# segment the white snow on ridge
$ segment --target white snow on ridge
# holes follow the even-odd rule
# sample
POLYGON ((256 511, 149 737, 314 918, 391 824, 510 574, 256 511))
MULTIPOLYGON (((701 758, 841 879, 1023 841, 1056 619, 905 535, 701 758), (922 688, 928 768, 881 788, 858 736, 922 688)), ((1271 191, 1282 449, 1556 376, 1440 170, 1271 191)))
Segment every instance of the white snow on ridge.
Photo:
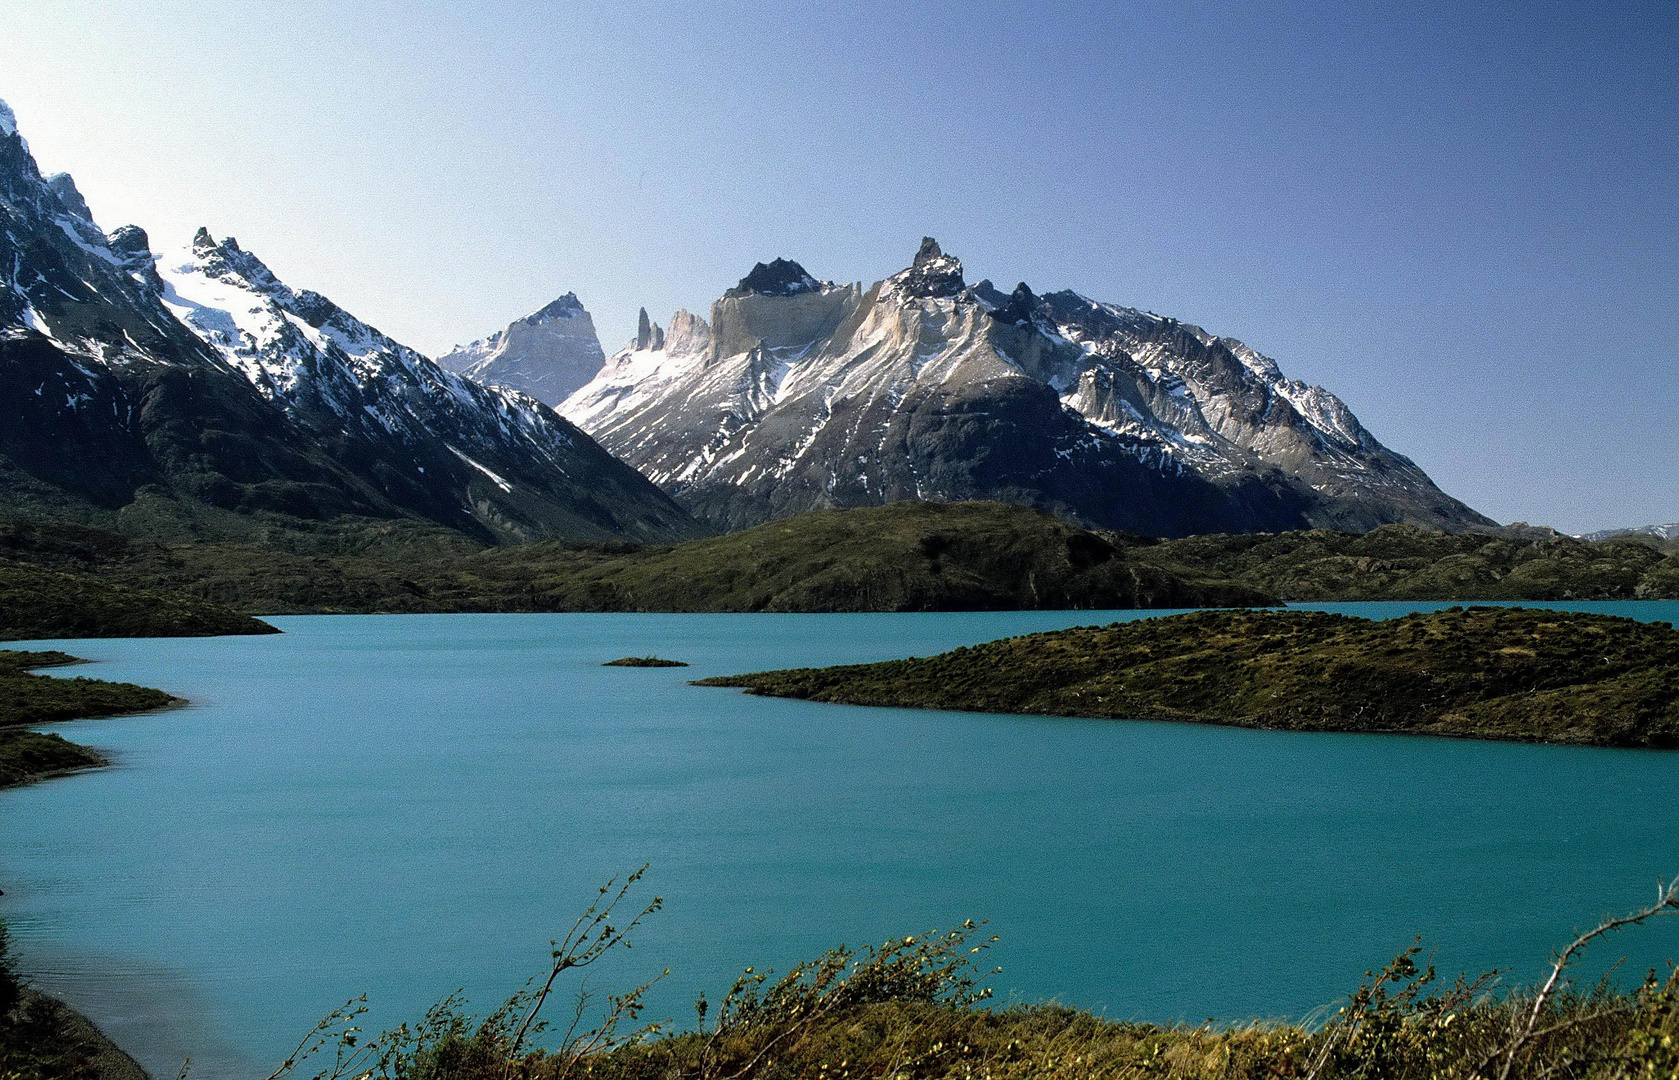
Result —
POLYGON ((206 274, 190 249, 158 260, 157 269, 164 282, 163 305, 188 327, 219 352, 226 361, 249 378, 258 391, 271 400, 294 392, 303 374, 303 357, 276 348, 286 319, 275 305, 249 290, 206 274))
POLYGON ((484 386, 448 371, 313 293, 293 291, 230 241, 218 246, 201 240, 185 251, 157 260, 164 305, 269 399, 310 422, 412 445, 442 439, 454 454, 510 493, 513 483, 467 452, 502 462, 526 459, 565 474, 564 457, 577 446, 570 428, 529 395, 516 390, 484 386))
POLYGON ((912 267, 866 289, 843 287, 848 298, 826 319, 803 322, 798 295, 728 293, 712 307, 712 331, 679 350, 656 331, 612 356, 594 379, 561 403, 560 412, 616 453, 665 486, 732 485, 759 491, 768 480, 806 474, 816 448, 834 465, 800 484, 862 483, 862 466, 838 456, 841 446, 888 454, 883 417, 933 400, 969 400, 1004 380, 1031 379, 1054 390, 1069 414, 1086 424, 1087 440, 1056 449, 1059 455, 1120 452, 1167 473, 1195 472, 1215 481, 1280 468, 1308 486, 1332 495, 1394 483, 1433 490, 1422 474, 1400 481, 1389 456, 1334 393, 1287 378, 1276 361, 1239 342, 1163 316, 1064 293, 1022 298, 1034 306, 1005 333, 991 316, 1001 305, 991 288, 962 286, 959 261, 923 250, 912 267), (829 422, 836 407, 847 418, 844 432, 829 422), (1015 347, 1018 332, 1040 336, 1015 347))
POLYGON ((11 137, 17 133, 16 117, 13 111, 4 100, 0 100, 0 137, 11 137))
POLYGON ((449 446, 450 451, 467 464, 485 475, 492 481, 504 492, 511 493, 512 485, 501 476, 453 446, 449 446))

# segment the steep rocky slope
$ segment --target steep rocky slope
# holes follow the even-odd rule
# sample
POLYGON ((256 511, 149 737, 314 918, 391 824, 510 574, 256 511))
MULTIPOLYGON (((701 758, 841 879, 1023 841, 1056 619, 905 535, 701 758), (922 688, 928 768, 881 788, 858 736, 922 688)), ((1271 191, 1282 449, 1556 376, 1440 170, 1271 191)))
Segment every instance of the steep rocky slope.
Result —
POLYGON ((1361 530, 1396 521, 1457 530, 1493 523, 1441 492, 1415 464, 1382 446, 1332 393, 1285 378, 1274 362, 1239 343, 1170 319, 1061 292, 1038 296, 1023 283, 1007 296, 985 283, 966 285, 961 263, 928 238, 909 268, 869 287, 821 282, 787 259, 760 265, 712 306, 710 320, 679 311, 665 330, 644 321, 639 335, 559 410, 704 518, 732 528, 818 508, 869 505, 910 498, 946 501, 987 497, 1036 506, 1095 525, 1158 535, 1286 530, 1316 525, 1361 530))
POLYGON ((291 290, 231 240, 218 243, 202 230, 187 250, 155 266, 146 234, 132 225, 105 235, 67 174, 42 178, 9 110, 0 105, 0 438, 0 507, 112 523, 137 513, 203 522, 220 514, 278 522, 398 518, 462 531, 481 539, 594 538, 675 539, 704 532, 681 508, 546 407, 518 392, 486 388, 447 372, 311 292, 291 290))
POLYGON ((481 340, 454 349, 438 358, 440 366, 486 385, 502 386, 521 391, 553 407, 595 377, 606 360, 590 315, 573 293, 567 293, 538 311, 481 340))

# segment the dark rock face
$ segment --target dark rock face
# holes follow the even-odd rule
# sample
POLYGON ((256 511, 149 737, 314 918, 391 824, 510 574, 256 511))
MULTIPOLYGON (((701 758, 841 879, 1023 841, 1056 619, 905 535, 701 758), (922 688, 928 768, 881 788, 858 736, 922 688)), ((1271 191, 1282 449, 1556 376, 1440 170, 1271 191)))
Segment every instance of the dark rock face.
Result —
POLYGON ((786 259, 778 258, 769 263, 759 263, 734 287, 724 293, 725 297, 736 298, 752 294, 768 296, 789 296, 818 289, 820 284, 797 263, 786 259))
POLYGON ((958 259, 944 254, 936 240, 930 237, 924 237, 909 270, 895 276, 899 293, 908 297, 931 298, 955 297, 965 288, 961 263, 958 259))
POLYGON ((158 272, 144 231, 130 226, 104 236, 68 177, 42 179, 22 140, 9 125, 0 125, 0 478, 0 507, 106 519, 141 502, 173 509, 174 518, 196 520, 208 512, 321 522, 347 516, 433 523, 485 539, 542 537, 676 539, 703 531, 666 496, 538 402, 461 380, 367 326, 319 294, 290 289, 232 239, 219 243, 201 228, 188 251, 158 272))
POLYGON ((585 313, 584 308, 574 292, 568 292, 543 307, 523 321, 542 323, 558 319, 568 319, 575 318, 585 313))
POLYGON ((992 318, 1005 324, 1024 327, 1030 325, 1038 302, 1036 297, 1026 283, 1021 282, 1005 301, 989 313, 992 318))
POLYGON ((713 305, 711 324, 682 312, 682 338, 654 345, 651 332, 614 358, 562 411, 707 521, 732 529, 816 509, 876 505, 898 500, 999 500, 1046 509, 1092 525, 1154 535, 1285 530, 1323 526, 1362 530, 1393 521, 1457 530, 1492 523, 1442 492, 1413 463, 1382 446, 1330 392, 1286 379, 1274 362, 1239 343, 1169 319, 1060 292, 1039 295, 1023 283, 1005 297, 987 282, 967 288, 959 261, 925 238, 910 267, 867 289, 827 283, 783 297, 737 288, 713 305))

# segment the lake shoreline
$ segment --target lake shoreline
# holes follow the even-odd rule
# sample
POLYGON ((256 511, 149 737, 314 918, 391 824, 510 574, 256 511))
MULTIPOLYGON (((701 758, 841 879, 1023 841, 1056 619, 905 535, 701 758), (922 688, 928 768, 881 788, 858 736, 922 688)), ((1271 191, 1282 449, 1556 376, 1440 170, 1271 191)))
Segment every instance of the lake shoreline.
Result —
POLYGON ((1679 741, 1679 634, 1667 623, 1544 609, 1454 606, 1432 613, 1378 621, 1312 611, 1208 611, 1005 639, 925 658, 704 678, 694 685, 743 689, 748 693, 831 703, 981 713, 1181 722, 1276 731, 1411 735, 1622 748, 1676 749, 1679 741))
MULTIPOLYGON (((113 760, 96 749, 65 739, 57 733, 32 730, 38 724, 63 724, 89 719, 129 718, 173 710, 191 704, 185 699, 146 687, 83 678, 63 679, 35 675, 38 671, 87 665, 95 661, 58 652, 0 651, 0 688, 9 694, 7 723, 0 731, 0 792, 111 767, 113 760), (36 721, 27 716, 30 708, 50 708, 49 715, 36 721), (149 707, 124 710, 124 701, 154 703, 149 707)), ((38 1049, 49 1054, 84 1055, 92 1062, 99 1080, 149 1080, 146 1072, 89 1017, 61 999, 23 984, 19 986, 21 1007, 42 1018, 46 1033, 38 1049)))
MULTIPOLYGON (((176 685, 195 699, 217 703, 215 709, 235 708, 236 712, 225 715, 205 715, 204 724, 192 724, 183 729, 202 733, 211 729, 249 729, 253 736, 260 736, 266 742, 268 726, 257 718, 264 716, 292 716, 296 711, 296 691, 288 689, 277 692, 261 689, 270 685, 283 686, 289 685, 262 678, 254 682, 245 676, 267 669, 315 668, 322 654, 314 642, 325 634, 321 644, 331 650, 333 661, 322 673, 336 687, 342 679, 355 680, 356 691, 358 699, 363 696, 382 713, 396 707, 403 716, 401 700, 391 700, 394 690, 402 700, 411 695, 415 700, 424 702, 427 715, 447 715, 464 706, 477 707, 472 698, 482 693, 482 687, 467 692, 464 696, 441 699, 438 703, 432 703, 432 688, 447 683, 457 685, 472 672, 494 673, 496 684, 517 690, 516 696, 508 699, 524 703, 523 708, 550 708, 549 702, 555 700, 554 686, 598 685, 586 679, 589 670, 600 672, 602 701, 618 700, 627 692, 636 695, 629 700, 630 710, 622 716, 611 714, 599 718, 602 736, 609 741, 598 745, 602 748, 619 743, 623 735, 624 718, 632 714, 644 718, 633 723, 645 723, 645 715, 652 706, 643 705, 644 688, 665 696, 668 700, 682 702, 678 707, 685 715, 697 702, 689 697, 727 699, 719 706, 699 705, 700 713, 705 719, 680 721, 677 730, 690 731, 695 738, 710 742, 714 740, 719 718, 734 716, 740 711, 732 704, 735 695, 710 695, 679 692, 673 688, 686 685, 679 680, 668 679, 652 671, 627 677, 622 671, 598 668, 603 661, 615 656, 655 652, 663 656, 679 656, 696 664, 701 674, 729 669, 727 665, 740 662, 743 654, 763 659, 765 655, 760 649, 748 649, 745 643, 757 640, 763 634, 772 634, 774 639, 789 642, 802 641, 818 627, 827 627, 819 644, 809 645, 807 654, 813 659, 858 657, 859 646, 879 656, 881 648, 892 649, 899 656, 913 651, 925 655, 926 644, 912 632, 915 626, 942 626, 949 620, 933 616, 914 616, 902 620, 897 616, 821 616, 777 615, 772 618, 761 616, 703 616, 691 621, 685 619, 665 619, 635 615, 610 615, 603 618, 592 616, 501 616, 489 615, 457 620, 449 617, 417 616, 384 619, 346 618, 329 617, 318 622, 312 619, 285 624, 291 641, 278 637, 241 642, 235 639, 209 639, 202 643, 183 641, 172 642, 161 650, 149 648, 139 642, 124 642, 108 655, 102 651, 97 654, 101 660, 128 658, 147 658, 155 656, 205 657, 203 662, 194 661, 191 669, 215 674, 216 682, 209 685, 174 670, 167 677, 156 666, 125 667, 122 676, 166 686, 176 685), (538 666, 508 665, 501 652, 481 653, 473 642, 489 643, 530 642, 532 647, 531 656, 538 666), (386 656, 410 656, 421 660, 419 666, 411 668, 405 667, 395 673, 395 681, 383 681, 364 688, 360 684, 369 668, 385 668, 390 662, 386 656), (395 653, 386 653, 381 644, 374 648, 388 633, 395 633, 395 653), (279 708, 278 713, 271 709, 252 710, 249 706, 266 697, 279 708), (540 671, 545 674, 552 673, 558 682, 531 682, 532 675, 540 671), (250 657, 273 657, 271 662, 251 664, 250 657), (472 627, 463 643, 460 631, 472 627), (567 651, 562 654, 551 650, 563 645, 567 651), (760 620, 748 626, 743 621, 749 619, 760 620), (308 644, 308 648, 298 652, 296 647, 308 644), (413 681, 417 675, 422 679, 417 685, 413 681), (306 622, 314 628, 305 630, 306 622), (586 680, 580 685, 574 680, 586 680), (434 651, 441 647, 448 651, 434 651), (701 634, 701 628, 710 627, 701 634), (762 632, 754 627, 764 627, 762 632)), ((821 717, 809 722, 800 722, 789 713, 761 714, 754 712, 750 716, 774 716, 778 718, 775 728, 782 729, 786 722, 779 717, 793 720, 798 729, 809 733, 809 737, 800 734, 799 744, 807 747, 795 756, 804 760, 813 739, 819 740, 820 744, 836 746, 834 762, 849 759, 853 754, 837 747, 850 745, 850 738, 846 733, 855 729, 860 739, 871 744, 880 739, 881 734, 869 732, 877 725, 874 717, 836 723, 832 717, 821 717), (842 738, 840 745, 833 742, 836 735, 842 738)), ((1192 1001, 1186 1004, 1136 1002, 1129 998, 1113 999, 1101 991, 1095 991, 1097 1001, 1110 1000, 1117 1015, 1134 1016, 1177 1016, 1200 1015, 1200 1007, 1192 1001)), ((973 617, 957 621, 965 629, 946 631, 957 635, 957 640, 982 641, 981 632, 986 637, 996 637, 998 633, 1021 632, 1010 627, 1030 629, 1035 626, 1055 625, 1053 621, 1018 621, 973 617)), ((929 746, 942 762, 950 748, 946 736, 932 735, 939 728, 911 720, 886 718, 890 725, 889 741, 897 747, 907 732, 913 744, 921 741, 918 731, 928 733, 929 746)), ((369 968, 367 982, 355 984, 354 990, 367 989, 400 1011, 387 1016, 394 1022, 416 1015, 413 1004, 395 993, 375 969, 369 968)), ((1227 995, 1216 993, 1206 998, 1206 1007, 1213 1015, 1226 1016, 1261 1015, 1295 1015, 1293 1004, 1286 1007, 1252 1007, 1224 1000, 1227 995)), ((1057 729, 1053 735, 1054 743, 1066 742, 1064 735, 1071 735, 1076 744, 1106 745, 1114 743, 1092 725, 1045 725, 1044 730, 1067 728, 1064 734, 1057 729)), ((1387 943, 1385 938, 1374 947, 1363 936, 1355 935, 1338 955, 1354 957, 1364 967, 1372 960, 1388 954, 1383 948, 1387 943)), ((787 952, 772 942, 768 945, 758 939, 761 935, 748 934, 743 937, 743 953, 747 958, 766 957, 773 959, 787 959, 787 952)), ((817 928, 846 927, 843 933, 847 940, 857 940, 854 924, 836 916, 825 907, 812 909, 810 921, 817 928)), ((913 929, 928 925, 942 925, 915 907, 894 909, 901 916, 892 920, 892 929, 913 929)), ((1009 941, 1020 941, 1024 958, 1055 956, 1053 950, 1047 953, 1026 934, 1016 937, 1018 930, 1011 928, 1005 935, 1009 941)), ((496 789, 517 789, 528 785, 529 778, 519 781, 516 773, 506 773, 502 766, 498 765, 490 769, 496 789)), ((444 962, 449 973, 445 978, 452 980, 458 979, 470 983, 474 977, 471 960, 464 962, 452 960, 444 962)), ((591 690, 579 698, 568 689, 566 695, 568 707, 575 703, 581 716, 592 716, 596 700, 591 690)), ((705 963, 684 957, 683 967, 710 986, 716 977, 705 963)), ((1010 744, 1018 742, 1024 730, 1020 726, 1001 723, 987 726, 996 730, 994 735, 1010 744)), ((981 915, 1008 911, 1008 904, 994 898, 965 909, 966 913, 981 915)), ((1514 957, 1537 957, 1553 943, 1552 934, 1547 933, 1537 952, 1532 942, 1504 954, 1514 957)), ((197 786, 189 777, 184 783, 172 768, 162 786, 172 792, 189 792, 197 786)), ((745 726, 746 745, 758 746, 764 742, 766 730, 757 721, 747 720, 745 726)), ((538 761, 552 761, 552 754, 521 751, 506 760, 508 766, 517 766, 519 760, 530 760, 534 766, 538 761)), ((942 782, 955 785, 953 791, 969 791, 972 787, 966 769, 961 769, 942 782)), ((914 829, 925 829, 928 822, 945 819, 942 811, 934 809, 926 812, 917 811, 914 829)), ((1325 1001, 1330 993, 1349 988, 1344 976, 1318 979, 1325 989, 1325 1001)), ((336 729, 343 726, 343 718, 362 715, 359 711, 342 712, 335 709, 326 719, 330 728, 336 729)), ((738 754, 725 750, 719 759, 726 774, 733 775, 739 760, 738 754)), ((883 834, 875 826, 863 827, 848 825, 847 831, 860 838, 883 834)), ((244 755, 235 748, 241 743, 229 744, 225 759, 219 749, 217 760, 224 762, 243 760, 244 755)), ((1133 960, 1124 966, 1136 976, 1146 970, 1154 970, 1154 965, 1133 960)), ((1134 828, 1116 830, 1110 826, 1092 825, 1091 829, 1097 832, 1130 836, 1134 828)), ((871 803, 889 806, 900 799, 896 793, 883 801, 878 794, 855 804, 871 803)), ((696 797, 681 784, 673 789, 673 796, 680 796, 677 801, 686 804, 696 797)), ((1065 612, 1066 620, 1061 625, 1089 620, 1090 612, 1065 612)), ((468 724, 467 730, 478 730, 477 712, 463 714, 457 722, 468 724)), ((1073 1000, 1088 1004, 1093 992, 1088 989, 1070 990, 1073 1000)), ((1243 745, 1220 742, 1218 746, 1222 748, 1212 760, 1214 764, 1225 755, 1243 745)), ((738 848, 742 854, 758 849, 755 843, 740 841, 737 837, 729 846, 738 848)), ((801 653, 780 646, 781 651, 769 654, 777 658, 796 659, 801 653)), ((1042 987, 1051 986, 1035 973, 1026 977, 1024 985, 1042 987)), ((202 960, 182 960, 182 970, 203 971, 202 960)), ((533 941, 541 936, 541 932, 521 923, 524 928, 515 931, 515 935, 532 936, 533 941)), ((595 832, 583 818, 574 826, 568 825, 567 829, 590 833, 595 832)), ((144 895, 149 888, 142 882, 137 881, 126 887, 137 895, 144 895)), ((580 760, 597 762, 590 769, 598 768, 600 759, 598 752, 579 754, 580 760)), ((631 779, 636 800, 642 799, 643 781, 631 779)), ((1315 758, 1324 756, 1316 744, 1300 746, 1315 758)), ((1097 890, 1102 894, 1123 895, 1124 889, 1104 886, 1097 890)), ((960 730, 945 725, 944 729, 961 742, 969 741, 966 734, 955 734, 960 730)), ((906 778, 888 778, 889 784, 885 791, 894 791, 906 778)), ((832 775, 843 786, 848 786, 847 773, 843 771, 832 775)), ((1070 763, 1090 759, 1087 753, 1076 753, 1068 759, 1070 763)), ((1162 740, 1149 733, 1142 741, 1152 747, 1162 740)), ((443 730, 456 732, 451 738, 458 738, 459 729, 452 720, 443 730)), ((980 752, 977 757, 994 761, 997 752, 993 749, 990 753, 980 752)), ((497 857, 484 865, 508 865, 508 859, 497 857)), ((1284 746, 1280 752, 1284 758, 1293 758, 1298 754, 1284 746)), ((995 856, 977 855, 977 864, 983 866, 995 856)), ((165 742, 164 749, 174 745, 176 750, 169 750, 170 758, 176 757, 179 746, 172 742, 165 742)), ((1135 843, 1147 851, 1147 843, 1141 840, 1127 841, 1127 850, 1135 843)), ((954 888, 964 895, 968 895, 970 886, 958 883, 954 888)), ((377 739, 384 738, 378 732, 384 729, 369 729, 368 736, 377 739)), ((985 737, 979 747, 994 746, 995 738, 985 737)), ((164 1070, 155 1055, 149 1061, 155 1070, 164 1070)), ((1345 755, 1331 748, 1327 756, 1337 760, 1345 755)), ((192 770, 180 776, 206 775, 205 770, 192 770)), ((793 956, 811 955, 801 944, 793 956)), ((125 744, 106 735, 105 739, 110 740, 120 751, 125 744)), ((524 969, 501 964, 495 969, 500 971, 524 969)), ((910 772, 920 775, 926 773, 924 769, 906 766, 910 772)), ((1396 946, 1409 940, 1409 929, 1402 939, 1395 938, 1396 946)), ((1593 773, 1600 773, 1608 766, 1600 764, 1593 767, 1593 773)), ((779 730, 772 738, 772 742, 779 743, 783 737, 779 730)), ((657 861, 662 867, 671 857, 667 855, 657 861)), ((266 1056, 267 1050, 256 1050, 259 1060, 266 1056)), ((840 804, 841 811, 850 816, 847 804, 840 804)), ((220 784, 220 769, 210 774, 217 777, 216 784, 220 784)), ((1173 743, 1179 741, 1175 736, 1168 736, 1166 742, 1173 743)), ((1205 765, 1197 767, 1196 771, 1205 776, 1205 765)), ((98 947, 78 943, 79 948, 93 949, 98 947)), ((848 854, 845 858, 848 866, 853 862, 853 856, 848 854)), ((386 1022, 382 1019, 371 1030, 377 1030, 386 1022)), ((916 761, 918 752, 912 750, 911 762, 916 761)), ((1074 831, 1082 836, 1087 830, 1082 827, 1074 831)), ((824 934, 821 944, 832 943, 824 934)), ((784 820, 785 816, 772 812, 772 816, 784 820)), ((30 874, 31 879, 40 880, 40 874, 30 874)), ((896 866, 896 856, 886 853, 896 866)), ((563 903, 571 892, 566 892, 560 899, 563 903)), ((306 745, 313 745, 315 736, 311 736, 306 745)), ((681 817, 688 816, 689 810, 681 810, 681 817)), ((1083 820, 1083 814, 1074 813, 1073 817, 1083 820)), ((1118 615, 1098 616, 1096 618, 1114 618, 1118 615)), ((82 785, 64 785, 66 790, 82 785)), ((267 1045, 263 1043, 252 1044, 243 1042, 239 1045, 267 1045)), ((1617 768, 1609 770, 1612 775, 1620 772, 1617 768)), ((679 880, 681 875, 680 867, 675 867, 679 880)), ((1232 981, 1240 981, 1241 976, 1232 976, 1232 981)), ((96 1002, 92 1011, 98 1013, 99 1007, 96 1002)), ((1009 963, 1012 971, 1016 963, 1011 959, 1009 963)), ((539 727, 545 730, 550 726, 542 723, 539 727)), ((1475 755, 1473 760, 1482 760, 1482 755, 1475 755)), ((163 841, 166 849, 169 842, 166 837, 163 841)), ((309 887, 307 878, 301 887, 309 887)), ((1202 745, 1202 740, 1195 740, 1195 745, 1202 745)), ((1175 724, 1171 727, 1194 727, 1175 724)), ((1133 740, 1125 739, 1120 742, 1127 744, 1133 740)), ((1058 777, 1058 788, 1064 781, 1058 777)), ((1308 969, 1314 969, 1314 964, 1307 964, 1308 969)), ((1406 922, 1407 928, 1417 924, 1406 922)), ((1592 812, 1587 816, 1596 817, 1596 812, 1592 812)), ((146 742, 156 745, 149 737, 146 742)), ((1438 756, 1429 752, 1426 757, 1438 756)), ((283 744, 279 749, 287 753, 283 744)), ((1029 996, 1024 1000, 1038 1000, 1029 996)), ((687 899, 685 906, 694 902, 687 899)), ((1661 617, 1667 617, 1663 608, 1661 617)), ((838 937, 843 931, 835 930, 838 937)), ((1456 744, 1461 740, 1448 740, 1456 744)), ((550 904, 544 907, 551 912, 550 904)))

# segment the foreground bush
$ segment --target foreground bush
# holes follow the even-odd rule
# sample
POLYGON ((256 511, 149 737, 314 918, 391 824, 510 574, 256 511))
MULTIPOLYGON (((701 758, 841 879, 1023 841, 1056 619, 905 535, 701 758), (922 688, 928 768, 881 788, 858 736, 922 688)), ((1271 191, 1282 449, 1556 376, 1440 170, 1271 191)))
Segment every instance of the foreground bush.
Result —
POLYGON ((269 1080, 298 1071, 324 1053, 332 1061, 309 1074, 319 1078, 386 1077, 401 1080, 878 1080, 1012 1080, 1094 1077, 1340 1080, 1679 1079, 1679 968, 1627 991, 1605 982, 1586 989, 1570 986, 1566 975, 1587 945, 1616 930, 1679 911, 1679 882, 1659 890, 1655 904, 1586 932, 1556 956, 1550 977, 1540 987, 1501 989, 1496 974, 1442 985, 1415 945, 1366 981, 1326 1023, 1184 1027, 1112 1022, 1080 1010, 1050 1004, 989 1009, 979 961, 991 943, 972 922, 951 933, 899 939, 873 949, 832 951, 774 981, 748 968, 715 1010, 701 997, 695 1030, 670 1034, 656 1024, 634 1027, 648 985, 608 1000, 594 1026, 585 1028, 586 998, 564 1022, 548 1029, 540 1015, 558 977, 627 942, 627 933, 660 905, 657 900, 620 929, 612 924, 612 909, 639 873, 608 900, 608 889, 560 943, 546 983, 527 987, 486 1020, 471 1019, 451 997, 420 1023, 360 1044, 353 1006, 330 1017, 269 1080), (537 1049, 532 1040, 550 1035, 550 1045, 537 1049))

